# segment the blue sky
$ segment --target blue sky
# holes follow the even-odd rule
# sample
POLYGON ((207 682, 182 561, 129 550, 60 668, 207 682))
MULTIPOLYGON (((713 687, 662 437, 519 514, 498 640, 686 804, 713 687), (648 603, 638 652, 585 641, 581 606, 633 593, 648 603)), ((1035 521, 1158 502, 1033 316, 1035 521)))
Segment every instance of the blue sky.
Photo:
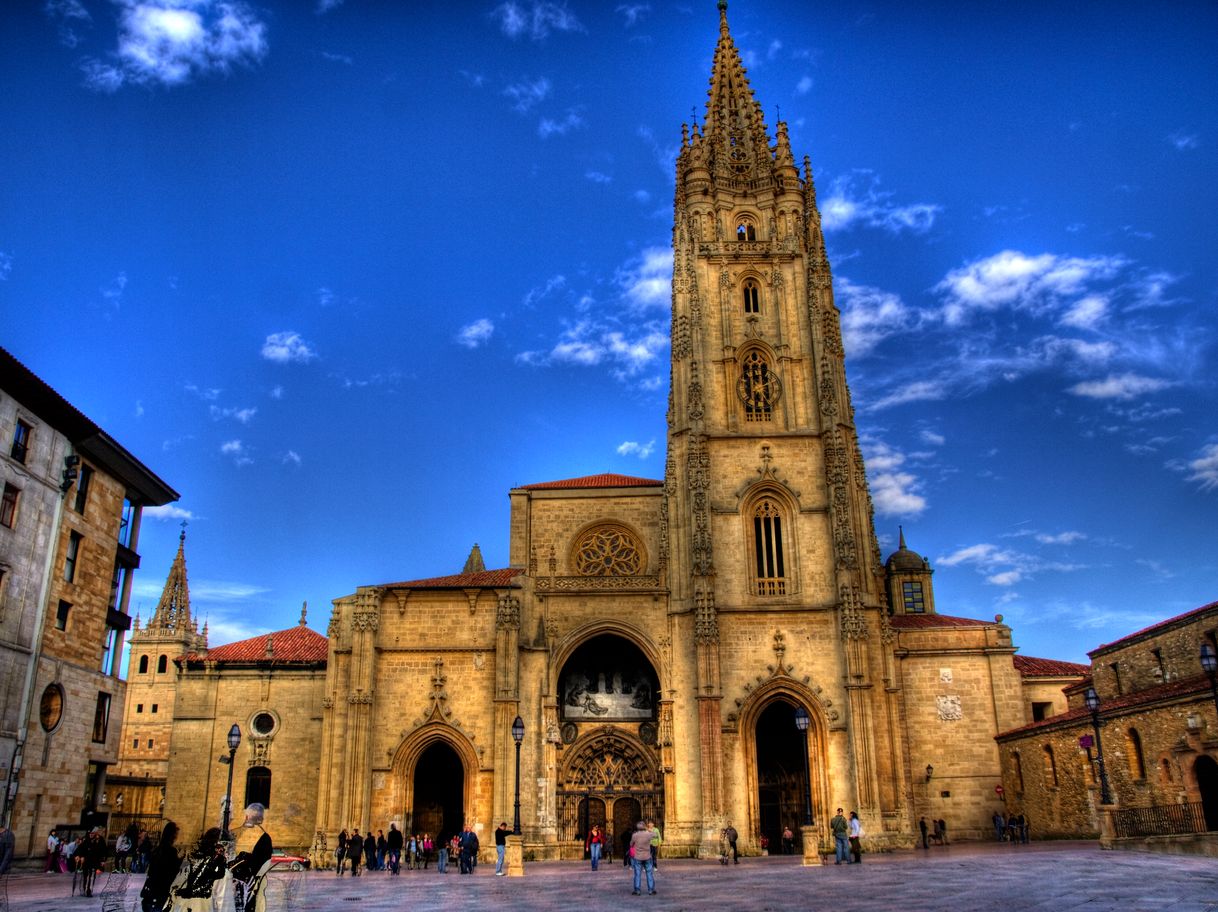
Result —
MULTIPOLYGON (((145 522, 134 607, 148 616, 169 568, 183 516, 193 602, 218 643, 293 624, 307 598, 312 626, 324 631, 331 600, 364 585, 457 572, 475 541, 491 566, 507 565, 508 489, 523 484, 606 471, 663 476, 673 163, 683 121, 702 116, 718 21, 715 3, 465 2, 436 3, 54 0, 5 6, 0 64, 0 342, 182 492, 182 501, 145 522)), ((1088 648, 1218 597, 1218 450, 1213 213, 1218 210, 1218 8, 1213 4, 834 4, 733 0, 728 16, 771 131, 780 109, 797 155, 812 157, 846 337, 850 378, 885 554, 903 523, 909 545, 933 561, 939 611, 982 618, 1003 613, 1025 653, 1082 661, 1088 648)))

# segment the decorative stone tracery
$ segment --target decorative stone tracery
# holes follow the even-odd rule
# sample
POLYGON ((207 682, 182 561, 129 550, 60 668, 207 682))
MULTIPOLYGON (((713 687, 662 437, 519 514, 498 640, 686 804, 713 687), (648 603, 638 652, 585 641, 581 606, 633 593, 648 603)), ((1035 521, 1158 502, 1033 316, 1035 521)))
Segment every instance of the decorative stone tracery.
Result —
POLYGON ((644 569, 644 559, 642 545, 634 534, 620 524, 604 523, 589 529, 579 537, 573 549, 572 561, 578 573, 584 576, 635 576, 644 569))

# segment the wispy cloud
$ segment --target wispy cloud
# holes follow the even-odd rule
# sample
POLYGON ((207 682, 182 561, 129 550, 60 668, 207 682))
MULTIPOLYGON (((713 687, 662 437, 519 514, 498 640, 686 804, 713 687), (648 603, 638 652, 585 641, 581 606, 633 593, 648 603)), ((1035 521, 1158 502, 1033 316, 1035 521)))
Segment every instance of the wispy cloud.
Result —
POLYGON ((13 259, 12 255, 4 251, 0 251, 0 281, 7 280, 11 273, 13 263, 13 259))
POLYGON ((626 441, 622 443, 617 447, 616 452, 620 455, 626 456, 631 455, 637 456, 640 459, 646 459, 651 455, 655 447, 655 440, 653 439, 644 444, 633 441, 626 441))
POLYGON ((873 504, 878 515, 883 516, 915 517, 927 510, 928 502, 921 492, 921 481, 908 469, 906 454, 879 439, 867 437, 860 441, 864 454, 873 504))
POLYGON ((264 359, 279 363, 305 363, 317 357, 316 351, 295 331, 285 331, 268 335, 261 349, 261 355, 264 359))
POLYGON ((671 284, 673 256, 671 248, 647 248, 639 256, 617 270, 617 280, 627 302, 638 310, 660 307, 667 308, 671 300, 671 284))
POLYGON ((584 126, 585 122, 579 110, 572 108, 560 119, 544 118, 538 124, 538 134, 541 138, 545 139, 555 135, 564 135, 573 130, 584 126))
POLYGON ((223 391, 217 388, 201 387, 195 384, 186 384, 185 390, 197 396, 204 401, 215 401, 223 391))
POLYGON ((557 274, 547 279, 544 284, 530 289, 525 295, 522 302, 526 307, 532 307, 566 286, 566 277, 561 274, 557 274))
POLYGON ((158 506, 145 507, 142 511, 142 517, 162 521, 170 521, 193 520, 195 517, 192 511, 185 509, 174 504, 167 504, 158 506))
POLYGON ((814 85, 814 81, 810 75, 805 75, 800 78, 795 87, 795 93, 798 95, 805 95, 810 92, 814 85))
POLYGON ((1195 134, 1187 132, 1183 130, 1178 130, 1167 136, 1167 141, 1175 148, 1180 151, 1192 150, 1198 148, 1200 144, 1199 137, 1195 134))
POLYGON ((234 439, 222 443, 220 447, 220 452, 224 455, 232 458, 235 465, 240 466, 248 465, 252 463, 253 459, 248 449, 240 439, 234 439))
POLYGON ((1203 491, 1210 491, 1218 489, 1218 442, 1204 446, 1197 457, 1187 463, 1187 469, 1192 473, 1187 476, 1187 480, 1197 482, 1203 491))
POLYGON ((496 7, 490 14, 504 35, 514 39, 525 37, 535 41, 545 40, 552 32, 569 32, 584 31, 584 28, 574 13, 568 9, 565 3, 552 0, 532 0, 528 2, 517 2, 510 0, 496 7))
POLYGON ((118 46, 106 59, 86 58, 82 63, 86 86, 98 91, 113 92, 126 84, 172 86, 181 85, 208 74, 229 72, 234 66, 253 66, 267 54, 266 26, 249 6, 238 0, 118 0, 118 46))
POLYGON ((624 24, 626 28, 630 28, 637 24, 651 9, 650 5, 646 4, 626 4, 617 6, 616 12, 622 15, 624 19, 624 24))
POLYGON ((611 176, 599 171, 594 170, 590 170, 585 173, 586 179, 594 183, 606 184, 611 183, 613 179, 611 176))
POLYGON ((283 464, 288 465, 300 466, 303 461, 301 456, 295 450, 287 450, 283 455, 281 460, 283 464))
POLYGON ((1067 389, 1073 395, 1096 399, 1106 399, 1129 400, 1168 388, 1173 385, 1170 381, 1158 378, 1147 377, 1132 373, 1126 373, 1118 375, 1111 375, 1101 380, 1080 382, 1067 389))
POLYGON ((223 408, 214 405, 209 408, 209 413, 212 420, 217 421, 224 419, 231 418, 242 424, 248 425, 253 419, 257 413, 257 407, 249 407, 239 408, 235 407, 223 408))
POLYGON ((859 226, 879 228, 894 234, 908 232, 919 234, 929 231, 943 207, 936 204, 924 203, 897 205, 892 202, 893 193, 880 190, 880 181, 873 171, 859 169, 834 179, 828 194, 821 199, 820 206, 823 227, 827 231, 844 231, 859 226))
POLYGON ((846 350, 851 357, 863 357, 872 351, 886 338, 908 331, 916 320, 916 314, 904 304, 898 295, 873 287, 855 284, 845 277, 838 277, 834 284, 842 314, 841 327, 846 350))
POLYGON ((92 27, 92 17, 84 6, 77 0, 47 0, 43 7, 45 13, 57 25, 60 43, 69 48, 75 48, 82 40, 80 29, 92 27))
POLYGON ((525 113, 549 96, 552 87, 550 82, 545 76, 530 80, 524 80, 510 84, 503 89, 503 94, 512 101, 512 106, 517 112, 525 113))
POLYGON ((127 274, 123 270, 110 283, 99 289, 103 299, 106 310, 115 312, 120 309, 124 292, 128 282, 127 274))
POLYGON ((462 327, 458 332, 456 339, 459 344, 470 349, 475 349, 487 343, 494 333, 494 324, 490 319, 480 318, 462 327))
POLYGON ((343 4, 344 0, 318 0, 315 9, 316 13, 320 15, 331 11, 337 8, 343 4))
POLYGON ((321 56, 325 59, 332 62, 340 63, 347 66, 352 66, 354 62, 353 58, 348 55, 334 52, 322 51, 321 56))
POLYGON ((1007 587, 1044 572, 1070 572, 1086 569, 1085 565, 1059 561, 1023 551, 1000 548, 990 543, 982 543, 961 548, 950 554, 938 558, 936 564, 947 567, 971 566, 984 576, 987 583, 997 586, 1007 587))

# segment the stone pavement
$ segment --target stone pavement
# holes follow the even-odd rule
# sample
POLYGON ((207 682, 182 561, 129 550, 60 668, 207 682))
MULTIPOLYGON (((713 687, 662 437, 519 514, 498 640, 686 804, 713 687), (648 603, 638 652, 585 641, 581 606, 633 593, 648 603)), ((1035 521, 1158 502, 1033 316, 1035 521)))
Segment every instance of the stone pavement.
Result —
MULTIPOLYGON (((381 912, 435 908, 497 912, 509 910, 584 912, 592 908, 769 912, 921 912, 1009 912, 1032 909, 1041 912, 1170 910, 1174 912, 1218 912, 1218 864, 1213 859, 1118 851, 1101 852, 1094 842, 1048 842, 1019 847, 996 844, 966 844, 864 857, 864 865, 802 868, 796 858, 744 858, 738 866, 721 867, 716 861, 663 859, 657 874, 657 896, 632 897, 629 872, 619 864, 605 864, 594 874, 584 862, 529 863, 524 878, 494 877, 492 865, 480 864, 474 876, 405 871, 398 877, 375 871, 356 880, 326 872, 274 875, 268 912, 381 912)), ((101 900, 67 896, 71 881, 63 875, 11 874, 8 895, 10 912, 101 912, 101 900)), ((138 894, 142 878, 130 878, 124 910, 138 909, 138 894)))

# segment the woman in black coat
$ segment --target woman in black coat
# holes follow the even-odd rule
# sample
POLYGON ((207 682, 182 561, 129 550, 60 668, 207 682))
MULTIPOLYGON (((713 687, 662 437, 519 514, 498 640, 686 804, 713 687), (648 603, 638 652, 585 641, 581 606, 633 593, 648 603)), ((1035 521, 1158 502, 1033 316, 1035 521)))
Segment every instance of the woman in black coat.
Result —
POLYGON ((177 825, 171 821, 167 821, 149 863, 147 876, 141 894, 143 912, 160 912, 168 903, 170 888, 179 871, 181 862, 174 844, 178 833, 177 825))

